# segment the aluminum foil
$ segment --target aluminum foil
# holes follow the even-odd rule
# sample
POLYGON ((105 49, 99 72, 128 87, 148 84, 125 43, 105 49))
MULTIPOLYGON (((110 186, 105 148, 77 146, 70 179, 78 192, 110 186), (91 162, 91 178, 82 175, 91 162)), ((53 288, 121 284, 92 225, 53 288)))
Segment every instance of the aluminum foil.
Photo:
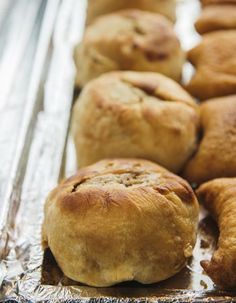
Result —
MULTIPOLYGON (((12 125, 11 135, 1 134, 0 143, 9 142, 11 148, 9 153, 1 153, 0 164, 5 169, 1 171, 0 178, 6 183, 1 183, 0 226, 0 301, 33 302, 157 302, 231 302, 236 301, 236 293, 222 291, 216 288, 208 276, 203 273, 199 260, 209 259, 216 245, 218 231, 216 225, 205 211, 201 210, 197 243, 192 258, 184 269, 174 277, 157 284, 146 286, 134 282, 121 284, 110 288, 95 288, 82 285, 65 277, 57 265, 50 251, 43 252, 41 246, 41 226, 43 218, 43 205, 48 192, 63 178, 73 174, 76 170, 74 146, 68 132, 71 108, 73 101, 73 82, 75 71, 72 56, 75 43, 81 39, 84 25, 86 0, 61 0, 38 1, 30 1, 31 9, 30 13, 32 24, 23 30, 20 50, 14 63, 3 90, 0 91, 0 102, 2 96, 11 98, 18 96, 20 110, 15 113, 18 124, 8 118, 8 125, 12 125), (17 89, 12 91, 8 83, 12 83, 14 74, 19 69, 20 63, 25 77, 20 92, 27 90, 27 94, 21 95, 17 89), (29 63, 26 54, 31 54, 32 65, 27 69, 25 64, 29 63), (28 40, 32 41, 32 35, 34 43, 24 52, 28 40)), ((200 10, 198 0, 185 0, 178 3, 176 31, 181 39, 184 49, 190 49, 201 38, 194 32, 193 23, 200 10)), ((192 72, 191 64, 186 63, 184 70, 184 81, 188 80, 192 72)), ((5 2, 2 12, 0 7, 0 26, 3 22, 4 12, 14 1, 5 2)), ((5 52, 0 49, 0 73, 5 52)), ((26 5, 27 0, 19 0, 17 6, 24 11, 21 5, 26 5)), ((13 31, 11 41, 17 38, 13 31)), ((9 44, 9 49, 14 49, 13 45, 9 44)), ((0 45, 3 39, 0 34, 0 45)), ((4 110, 0 114, 4 115, 4 110)))

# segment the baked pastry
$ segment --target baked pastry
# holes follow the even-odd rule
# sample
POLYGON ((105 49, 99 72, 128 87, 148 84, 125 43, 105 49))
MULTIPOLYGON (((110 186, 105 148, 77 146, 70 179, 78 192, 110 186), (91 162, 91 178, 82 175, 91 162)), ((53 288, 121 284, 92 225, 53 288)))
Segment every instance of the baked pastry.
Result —
POLYGON ((203 6, 207 5, 216 4, 236 4, 236 0, 201 0, 201 2, 203 6))
POLYGON ((82 42, 76 47, 74 56, 77 70, 76 86, 84 86, 88 81, 108 71, 119 70, 152 71, 162 73, 176 80, 181 80, 182 67, 185 59, 185 54, 181 48, 180 43, 174 31, 173 26, 166 18, 160 15, 137 10, 125 10, 100 17, 94 23, 87 27, 82 42))
POLYGON ((236 150, 236 95, 224 97, 207 101, 202 104, 200 108, 202 132, 203 136, 196 153, 188 163, 184 172, 184 177, 191 182, 194 182, 198 184, 211 179, 222 177, 232 177, 236 176, 236 156, 235 158, 236 150))
POLYGON ((203 202, 205 207, 209 210, 218 223, 220 234, 218 242, 218 248, 214 253, 211 261, 202 261, 201 264, 205 271, 218 286, 225 288, 236 288, 236 231, 235 227, 236 221, 236 178, 224 178, 222 179, 216 179, 203 184, 197 191, 197 193, 203 202))
POLYGON ((217 30, 236 29, 236 3, 235 1, 235 5, 231 4, 219 4, 211 5, 204 7, 201 14, 199 18, 195 24, 196 29, 200 34, 204 34, 204 33, 217 30))
POLYGON ((90 23, 98 16, 120 10, 127 9, 138 9, 152 12, 161 14, 165 16, 171 20, 171 21, 175 21, 175 17, 176 1, 174 0, 117 0, 119 1, 113 0, 89 0, 87 10, 87 23, 90 23))
POLYGON ((113 72, 101 76, 87 84, 74 106, 72 120, 72 132, 74 139, 79 167, 88 165, 105 158, 113 157, 144 158, 159 163, 174 172, 178 172, 195 150, 199 119, 197 106, 191 96, 172 80, 162 75, 153 73, 121 72, 113 72))
POLYGON ((235 53, 236 45, 236 30, 226 30, 224 31, 218 31, 209 33, 204 35, 202 42, 190 51, 188 56, 190 61, 196 68, 196 72, 187 87, 188 91, 195 96, 202 100, 215 97, 228 95, 236 93, 236 51, 235 53))
POLYGON ((117 159, 113 160, 104 160, 93 165, 79 170, 77 174, 64 182, 51 192, 46 202, 45 209, 45 217, 43 225, 43 248, 50 248, 58 264, 66 276, 72 279, 93 286, 102 287, 109 286, 124 281, 135 280, 144 284, 157 282, 166 279, 179 271, 184 267, 188 257, 192 256, 192 251, 195 244, 198 219, 198 202, 191 188, 186 181, 155 164, 145 160, 129 159, 117 159))

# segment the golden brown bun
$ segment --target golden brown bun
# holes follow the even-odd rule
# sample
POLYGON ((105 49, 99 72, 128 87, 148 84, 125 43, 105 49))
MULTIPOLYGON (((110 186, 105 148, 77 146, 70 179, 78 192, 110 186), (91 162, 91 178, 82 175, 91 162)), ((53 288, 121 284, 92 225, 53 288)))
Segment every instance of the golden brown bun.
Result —
POLYGON ((97 19, 94 23, 87 27, 82 42, 76 47, 74 56, 77 69, 77 73, 76 86, 84 86, 88 81, 106 72, 117 70, 152 71, 162 73, 176 80, 181 80, 182 67, 185 59, 185 55, 181 48, 180 43, 174 31, 173 26, 166 18, 160 15, 137 10, 127 10, 103 16, 97 19))
POLYGON ((197 151, 193 158, 188 163, 184 173, 184 177, 191 182, 195 182, 199 184, 208 180, 221 177, 232 177, 236 176, 236 100, 236 95, 225 97, 210 100, 202 104, 200 108, 201 120, 201 124, 203 136, 197 151))
POLYGON ((182 89, 180 85, 162 75, 153 73, 121 72, 112 72, 104 75, 90 82, 83 90, 74 107, 72 119, 72 133, 74 138, 79 167, 91 164, 102 159, 112 157, 144 158, 158 163, 175 172, 179 171, 195 150, 199 118, 197 106, 191 96, 182 89))
POLYGON ((218 223, 220 234, 218 242, 218 248, 214 253, 211 261, 202 261, 201 264, 206 272, 217 285, 224 288, 236 288, 236 210, 236 178, 226 178, 224 179, 216 179, 202 185, 197 191, 199 198, 203 200, 204 205, 211 213, 218 223))
POLYGON ((157 282, 166 279, 179 271, 185 266, 187 258, 191 256, 195 243, 198 218, 198 202, 190 186, 184 180, 161 167, 146 160, 130 159, 117 159, 102 161, 78 171, 77 175, 70 178, 60 185, 50 193, 45 206, 45 218, 43 226, 43 245, 50 248, 58 264, 66 276, 74 280, 93 286, 103 287, 112 285, 123 281, 135 280, 145 284, 157 282))
POLYGON ((201 0, 201 2, 203 6, 207 5, 218 4, 236 4, 236 0, 201 0))
POLYGON ((201 43, 189 52, 189 59, 196 68, 196 72, 187 87, 188 91, 195 96, 203 100, 214 97, 228 95, 236 93, 236 30, 226 30, 224 31, 218 31, 210 33, 204 35, 201 43))
POLYGON ((170 20, 175 21, 175 17, 176 1, 174 0, 118 0, 88 0, 87 17, 87 23, 91 23, 96 17, 101 15, 111 13, 111 12, 126 9, 138 9, 152 12, 161 14, 165 16, 170 20))
POLYGON ((196 29, 200 34, 204 34, 204 33, 217 30, 232 29, 236 29, 236 5, 229 5, 218 4, 214 5, 207 6, 203 9, 201 14, 199 18, 195 24, 196 29))

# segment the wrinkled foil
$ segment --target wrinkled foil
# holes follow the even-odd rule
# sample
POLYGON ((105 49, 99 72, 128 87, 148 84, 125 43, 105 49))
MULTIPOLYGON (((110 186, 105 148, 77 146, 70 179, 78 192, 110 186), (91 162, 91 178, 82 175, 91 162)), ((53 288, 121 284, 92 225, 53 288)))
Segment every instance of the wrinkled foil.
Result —
MULTIPOLYGON (((192 257, 184 269, 172 278, 157 284, 143 286, 134 282, 121 284, 113 287, 105 288, 95 288, 82 285, 65 277, 56 263, 50 251, 43 252, 41 245, 41 226, 43 218, 43 205, 48 192, 57 184, 60 179, 75 173, 76 169, 75 153, 73 143, 68 133, 71 108, 74 99, 73 90, 73 81, 75 74, 75 70, 73 62, 73 50, 75 43, 80 40, 83 32, 84 25, 86 0, 53 0, 42 2, 43 18, 40 19, 40 30, 36 48, 35 61, 30 74, 28 68, 25 73, 32 76, 29 82, 25 84, 24 89, 29 84, 23 117, 21 112, 16 113, 17 119, 23 118, 23 123, 19 130, 19 135, 11 141, 14 145, 15 155, 8 154, 8 160, 1 158, 3 164, 8 165, 4 179, 3 171, 1 177, 9 183, 1 188, 7 188, 6 192, 1 194, 2 202, 0 210, 0 301, 31 302, 206 302, 236 302, 236 293, 223 291, 216 288, 208 276, 204 274, 200 265, 200 260, 209 259, 216 246, 218 233, 217 226, 205 211, 201 210, 197 242, 192 257)), ((198 0, 183 0, 178 3, 176 31, 181 39, 184 48, 189 49, 197 43, 200 38, 194 31, 193 23, 199 12, 200 8, 198 0)), ((184 71, 184 82, 188 80, 192 73, 192 66, 187 62, 184 71)), ((31 33, 26 32, 25 36, 29 37, 31 33)), ((35 9, 39 9, 39 4, 35 9)), ((30 54, 34 52, 29 50, 30 54)))

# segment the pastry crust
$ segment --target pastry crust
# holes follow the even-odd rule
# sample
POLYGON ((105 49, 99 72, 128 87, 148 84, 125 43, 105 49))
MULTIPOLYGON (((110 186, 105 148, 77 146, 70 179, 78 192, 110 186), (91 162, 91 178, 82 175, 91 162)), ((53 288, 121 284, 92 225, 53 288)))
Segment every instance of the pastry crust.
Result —
POLYGON ((180 170, 195 150, 197 137, 199 118, 198 109, 196 104, 189 94, 184 91, 178 84, 162 75, 154 73, 114 72, 104 75, 90 82, 83 90, 73 109, 72 122, 72 132, 74 139, 79 167, 91 164, 104 158, 113 157, 135 157, 148 159, 158 163, 175 172, 180 170))
POLYGON ((88 81, 97 77, 102 74, 110 71, 119 70, 150 71, 159 72, 179 81, 181 78, 182 68, 185 58, 185 54, 181 48, 180 43, 174 31, 173 26, 164 16, 143 11, 135 10, 125 10, 100 17, 94 23, 87 27, 82 41, 75 49, 74 57, 77 70, 76 87, 84 86, 88 81))
POLYGON ((199 18, 195 24, 196 30, 201 34, 217 30, 221 30, 236 29, 236 5, 224 4, 214 4, 216 5, 211 5, 207 6, 203 9, 201 14, 199 18))
POLYGON ((187 86, 187 90, 193 95, 202 100, 215 97, 233 94, 236 92, 236 51, 235 53, 236 45, 236 30, 225 30, 208 33, 204 35, 201 43, 191 50, 188 55, 190 62, 196 67, 196 71, 190 82, 187 86))
POLYGON ((188 163, 184 173, 184 177, 191 182, 199 184, 208 180, 221 177, 232 177, 236 176, 236 156, 235 158, 236 150, 236 95, 209 100, 200 106, 201 126, 203 135, 196 153, 188 163))
POLYGON ((211 214, 216 220, 218 224, 220 232, 217 249, 214 253, 211 261, 202 261, 201 264, 205 271, 218 286, 225 288, 236 288, 236 219, 236 178, 224 178, 222 179, 216 179, 202 185, 197 191, 198 196, 203 202, 205 207, 209 210, 211 214))
POLYGON ((174 0, 117 0, 89 0, 87 10, 87 23, 90 23, 98 16, 110 13, 116 11, 126 9, 138 9, 148 11, 155 13, 158 13, 165 16, 172 21, 175 21, 176 15, 175 17, 176 1, 174 0))
POLYGON ((124 281, 135 280, 145 284, 157 282, 166 279, 181 270, 192 253, 195 243, 198 218, 198 202, 191 188, 186 181, 155 164, 145 160, 131 159, 102 160, 91 166, 79 170, 77 174, 64 182, 51 192, 46 202, 45 209, 45 217, 43 225, 43 248, 50 248, 58 264, 66 276, 74 280, 93 286, 101 287, 108 286, 124 281))
POLYGON ((236 0, 201 0, 201 2, 203 6, 215 4, 236 4, 236 0))

